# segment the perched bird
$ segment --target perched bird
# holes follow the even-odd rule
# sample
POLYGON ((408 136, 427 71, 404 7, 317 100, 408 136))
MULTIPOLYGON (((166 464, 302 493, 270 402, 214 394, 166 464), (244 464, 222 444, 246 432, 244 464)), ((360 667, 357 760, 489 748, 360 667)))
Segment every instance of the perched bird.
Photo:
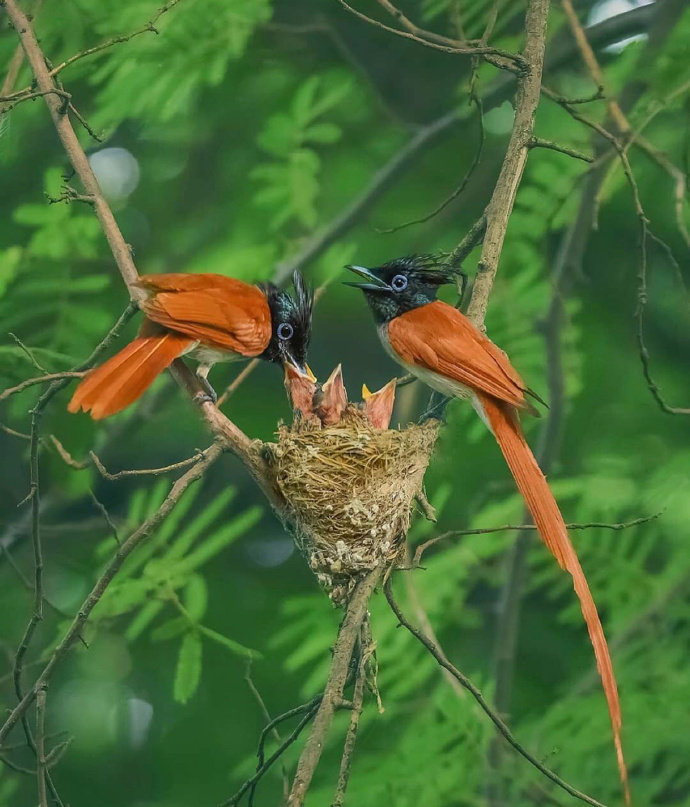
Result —
POLYGON ((608 705, 620 774, 628 802, 629 798, 626 770, 620 737, 621 715, 617 687, 607 643, 593 598, 556 501, 523 435, 518 416, 518 411, 539 414, 529 398, 540 400, 525 384, 503 351, 481 332, 457 309, 437 299, 438 287, 455 281, 461 272, 430 258, 409 257, 395 260, 373 269, 354 266, 346 267, 362 278, 363 282, 346 284, 362 289, 374 316, 381 342, 393 359, 433 389, 448 396, 470 399, 476 411, 494 435, 541 537, 562 568, 571 574, 590 636, 608 705))
POLYGON ((306 375, 312 374, 305 362, 310 338, 313 297, 300 272, 294 272, 294 297, 270 283, 252 285, 216 273, 142 275, 137 284, 144 294, 140 307, 146 316, 137 338, 105 363, 91 371, 79 384, 68 406, 69 412, 86 411, 95 419, 101 419, 120 411, 139 398, 161 372, 180 356, 188 355, 198 361, 197 374, 212 401, 217 398, 206 378, 213 363, 258 357, 274 363, 290 364, 306 375))

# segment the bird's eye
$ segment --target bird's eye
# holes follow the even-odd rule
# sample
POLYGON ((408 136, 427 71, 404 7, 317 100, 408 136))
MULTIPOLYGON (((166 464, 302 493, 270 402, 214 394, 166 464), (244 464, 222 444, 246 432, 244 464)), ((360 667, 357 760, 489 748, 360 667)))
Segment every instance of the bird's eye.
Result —
POLYGON ((285 322, 280 324, 277 329, 277 335, 279 339, 285 341, 290 339, 293 335, 294 331, 293 326, 289 323, 285 322))
POLYGON ((396 291, 401 291, 405 289, 408 284, 408 280, 406 276, 402 274, 399 274, 394 276, 391 282, 391 287, 396 291))

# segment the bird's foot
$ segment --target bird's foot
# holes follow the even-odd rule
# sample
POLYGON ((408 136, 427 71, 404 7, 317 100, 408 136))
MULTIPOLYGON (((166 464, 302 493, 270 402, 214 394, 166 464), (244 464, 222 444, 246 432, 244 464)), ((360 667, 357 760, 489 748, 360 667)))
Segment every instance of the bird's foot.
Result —
POLYGON ((205 376, 197 374, 197 378, 200 384, 203 388, 203 391, 198 392, 195 396, 195 401, 200 404, 205 402, 209 402, 216 404, 218 399, 218 395, 205 376))

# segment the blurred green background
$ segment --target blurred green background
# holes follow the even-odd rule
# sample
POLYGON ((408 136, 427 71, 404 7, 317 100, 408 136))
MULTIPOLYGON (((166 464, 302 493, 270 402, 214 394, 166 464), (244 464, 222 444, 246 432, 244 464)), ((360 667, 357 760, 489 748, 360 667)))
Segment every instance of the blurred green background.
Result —
MULTIPOLYGON (((315 311, 311 366, 322 379, 340 361, 353 398, 363 382, 375 390, 398 371, 380 348, 362 296, 341 284, 345 262, 375 263, 405 254, 452 250, 483 210, 497 176, 512 122, 512 77, 483 64, 472 77, 470 61, 391 36, 323 0, 181 0, 147 32, 68 67, 60 76, 102 143, 78 132, 142 272, 212 271, 247 280, 264 280, 330 228, 408 142, 455 110, 455 119, 395 170, 383 192, 302 267, 311 284, 328 286, 315 311), (470 87, 484 102, 484 149, 464 192, 429 220, 391 233, 382 231, 429 214, 460 185, 482 137, 470 87)), ((611 643, 624 715, 624 740, 636 805, 690 805, 690 552, 690 419, 663 413, 645 383, 635 336, 640 227, 619 161, 610 161, 596 199, 596 225, 567 240, 588 184, 588 164, 548 149, 534 149, 518 195, 487 317, 488 334, 507 351, 528 384, 548 400, 546 319, 553 296, 565 303, 561 334, 549 347, 561 356, 564 397, 549 477, 568 522, 620 522, 664 511, 659 518, 626 530, 587 529, 572 534, 611 643), (561 265, 564 284, 555 289, 553 270, 561 265)), ((231 796, 254 769, 257 738, 265 720, 245 678, 247 647, 261 653, 250 674, 273 716, 313 696, 323 685, 339 617, 237 461, 226 455, 186 495, 170 519, 113 583, 78 646, 52 680, 48 694, 49 747, 72 738, 53 775, 64 802, 73 806, 175 807, 216 804, 231 796)), ((83 360, 125 307, 126 293, 92 211, 84 204, 55 202, 71 172, 41 98, 5 111, 0 120, 0 372, 3 389, 38 373, 11 331, 49 372, 68 368, 83 360)), ((210 442, 191 404, 166 377, 137 405, 103 424, 66 413, 67 389, 44 416, 40 457, 46 613, 26 660, 27 684, 55 644, 116 546, 91 493, 106 507, 123 538, 161 501, 172 479, 134 476, 114 481, 65 465, 48 437, 53 433, 78 461, 93 448, 109 470, 156 467, 184 459, 210 442)), ((384 714, 368 699, 354 761, 348 804, 445 807, 488 803, 487 784, 496 786, 503 804, 567 804, 571 801, 509 750, 493 772, 486 761, 494 730, 469 696, 459 696, 408 634, 402 634, 379 595, 372 604, 384 714)), ((622 803, 608 721, 587 634, 569 582, 535 536, 531 536, 508 718, 521 742, 573 784, 609 804, 622 803)), ((690 13, 676 0, 576 2, 582 23, 599 24, 597 48, 609 88, 624 103, 631 123, 685 175, 689 162, 690 13)), ((451 540, 427 556, 413 583, 448 656, 492 698, 500 603, 515 535, 501 532, 451 540)), ((629 155, 651 230, 669 245, 679 265, 650 240, 645 334, 653 375, 671 405, 689 406, 688 244, 676 220, 673 177, 635 145, 629 155)), ((522 506, 492 439, 467 404, 454 403, 427 476, 427 492, 440 513, 438 526, 418 519, 410 535, 415 542, 447 530, 522 522, 522 506)), ((2 432, 0 543, 0 703, 14 706, 10 663, 33 605, 17 569, 31 578, 30 506, 16 507, 30 489, 27 442, 2 432)), ((159 8, 159 0, 72 0, 39 8, 35 28, 53 65, 105 39, 141 29, 159 8)), ((270 440, 279 420, 290 416, 278 369, 261 366, 224 407, 249 436, 270 440)), ((545 84, 570 99, 596 92, 574 49, 558 2, 550 13, 545 84)), ((417 22, 449 36, 480 37, 493 4, 488 0, 422 0, 401 6, 417 22)), ((607 144, 544 97, 537 113, 536 135, 590 154, 602 154, 607 144)), ((307 804, 330 805, 347 717, 340 714, 307 804)), ((525 2, 505 0, 491 42, 513 51, 520 47, 525 2)), ((35 778, 0 767, 1 807, 36 804, 35 778)), ((26 433, 37 389, 4 403, 3 425, 26 433)), ((399 393, 396 422, 422 411, 428 393, 414 384, 399 393)), ((256 805, 278 805, 282 783, 277 765, 258 787, 256 805)), ((1 8, 0 65, 8 65, 17 43, 1 8)), ((239 368, 218 365, 210 380, 221 391, 239 368)), ((599 99, 577 109, 604 122, 607 104, 599 99)), ((35 765, 27 748, 16 747, 6 757, 22 767, 35 765)), ((532 444, 547 420, 524 422, 532 444)), ((414 620, 403 573, 395 585, 414 620)), ((375 2, 356 6, 384 20, 375 2)), ((477 249, 464 263, 470 276, 476 269, 477 249)), ((15 89, 31 83, 23 65, 15 89)), ((290 769, 299 743, 284 758, 290 769)))

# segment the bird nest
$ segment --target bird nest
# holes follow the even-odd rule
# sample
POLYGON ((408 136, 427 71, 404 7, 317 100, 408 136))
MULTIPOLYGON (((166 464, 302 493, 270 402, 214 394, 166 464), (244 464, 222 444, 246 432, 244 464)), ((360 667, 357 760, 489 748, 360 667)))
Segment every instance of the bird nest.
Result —
MULTIPOLYGON (((303 403, 291 426, 282 426, 270 451, 275 480, 290 513, 295 540, 314 573, 336 603, 344 603, 358 576, 382 563, 393 563, 399 559, 409 527, 414 499, 422 493, 423 479, 438 432, 438 422, 432 421, 399 429, 388 429, 394 396, 394 383, 375 394, 366 393, 364 404, 348 404, 338 367, 324 387, 315 386, 312 406, 303 403)), ((287 384, 293 403, 300 398, 287 384)))

